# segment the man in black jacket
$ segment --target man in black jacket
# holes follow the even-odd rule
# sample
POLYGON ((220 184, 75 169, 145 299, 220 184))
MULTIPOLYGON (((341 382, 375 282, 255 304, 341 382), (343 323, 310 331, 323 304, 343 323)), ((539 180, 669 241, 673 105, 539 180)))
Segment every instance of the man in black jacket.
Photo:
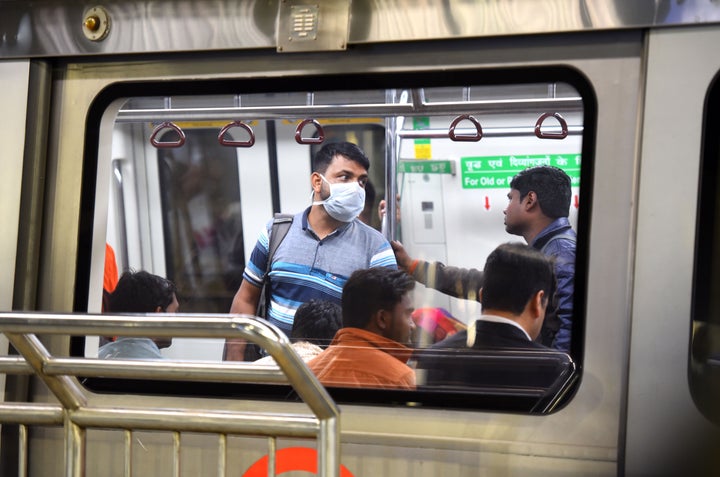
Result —
MULTIPOLYGON (((547 346, 570 353, 572 328, 575 263, 576 235, 568 220, 571 196, 571 180, 563 170, 554 167, 539 166, 524 170, 513 178, 508 195, 509 202, 505 212, 505 225, 507 233, 522 236, 531 247, 554 259, 558 289, 557 294, 558 306, 548 317, 538 340, 547 346)), ((416 260, 409 256, 399 241, 392 241, 392 245, 399 266, 412 275, 417 281, 451 296, 480 301, 478 291, 483 285, 483 271, 472 268, 462 268, 445 265, 441 263, 416 260)))
POLYGON ((479 319, 469 325, 468 330, 459 332, 447 339, 434 345, 435 348, 456 347, 488 348, 490 347, 544 349, 549 349, 534 341, 540 332, 548 306, 553 303, 555 288, 555 277, 552 261, 540 252, 520 243, 507 243, 499 246, 488 256, 484 271, 484 283, 479 292, 479 298, 482 308, 482 314, 479 319))
POLYGON ((418 381, 429 385, 458 386, 502 386, 547 388, 553 384, 569 358, 565 355, 534 341, 539 334, 547 311, 554 306, 556 282, 552 259, 526 245, 518 243, 507 243, 499 246, 488 257, 485 265, 483 286, 479 291, 479 299, 482 306, 482 315, 469 325, 468 329, 459 332, 425 350, 418 351, 415 356, 418 370, 423 370, 425 378, 418 381), (550 355, 551 361, 543 360, 550 355))

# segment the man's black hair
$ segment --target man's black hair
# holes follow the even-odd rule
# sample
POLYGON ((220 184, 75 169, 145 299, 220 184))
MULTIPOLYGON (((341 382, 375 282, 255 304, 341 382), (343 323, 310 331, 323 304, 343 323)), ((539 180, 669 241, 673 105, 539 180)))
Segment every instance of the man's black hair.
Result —
POLYGON ((510 312, 516 315, 521 314, 529 301, 538 291, 542 290, 546 299, 550 299, 548 306, 553 307, 556 284, 553 260, 539 251, 520 243, 507 243, 499 246, 489 255, 485 264, 481 303, 483 310, 490 309, 510 312))
POLYGON ((143 271, 126 271, 121 276, 114 291, 110 295, 108 301, 108 311, 118 313, 154 313, 159 306, 164 312, 176 296, 176 287, 171 281, 159 276, 143 271))
POLYGON ((331 342, 335 334, 342 326, 342 311, 340 305, 326 300, 311 300, 299 306, 295 314, 290 338, 292 342, 305 341, 315 344, 324 348, 331 342))
POLYGON ((359 164, 368 172, 370 168, 370 162, 365 154, 356 144, 348 142, 335 142, 325 144, 315 155, 313 162, 313 172, 324 173, 336 155, 340 155, 359 164))
POLYGON ((404 271, 383 267, 375 267, 367 269, 363 269, 353 272, 343 288, 342 301, 343 327, 366 328, 372 316, 379 310, 391 310, 402 300, 403 296, 414 288, 415 282, 413 278, 404 271))
POLYGON ((524 199, 528 192, 532 191, 536 193, 540 207, 544 215, 553 219, 568 216, 571 200, 571 178, 560 168, 549 166, 538 166, 523 170, 514 177, 510 184, 510 188, 518 190, 520 195, 520 200, 524 199))

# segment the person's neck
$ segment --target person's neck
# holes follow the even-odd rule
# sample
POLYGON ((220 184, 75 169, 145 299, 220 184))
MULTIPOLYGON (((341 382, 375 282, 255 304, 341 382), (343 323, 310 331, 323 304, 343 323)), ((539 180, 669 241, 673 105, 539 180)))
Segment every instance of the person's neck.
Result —
POLYGON ((526 311, 518 315, 508 311, 500 310, 494 310, 490 309, 488 310, 483 310, 481 315, 489 315, 497 317, 501 317, 513 322, 525 331, 529 336, 531 335, 530 328, 530 321, 526 311))
POLYGON ((546 216, 542 215, 532 222, 525 232, 522 234, 527 243, 527 244, 531 244, 536 237, 548 226, 555 220, 546 216))
POLYGON ((326 211, 322 205, 313 205, 308 215, 308 222, 317 236, 321 239, 326 237, 345 223, 338 221, 330 216, 326 211))

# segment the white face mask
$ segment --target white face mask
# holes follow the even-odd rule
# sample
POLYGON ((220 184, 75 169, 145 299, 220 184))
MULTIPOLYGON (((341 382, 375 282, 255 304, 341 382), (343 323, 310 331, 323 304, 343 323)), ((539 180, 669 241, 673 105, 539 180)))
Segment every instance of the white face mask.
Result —
POLYGON ((330 196, 326 199, 322 201, 314 201, 312 205, 323 205, 328 214, 333 218, 341 222, 350 222, 360 215, 364 208, 365 202, 365 191, 358 182, 338 183, 331 183, 321 174, 319 174, 322 179, 327 182, 330 188, 330 196))

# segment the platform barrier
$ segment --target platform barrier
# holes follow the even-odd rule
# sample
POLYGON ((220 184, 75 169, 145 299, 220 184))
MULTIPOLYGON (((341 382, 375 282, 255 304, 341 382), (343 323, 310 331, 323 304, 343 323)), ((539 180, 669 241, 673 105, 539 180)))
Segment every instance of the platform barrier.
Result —
POLYGON ((267 436, 269 458, 268 475, 275 476, 276 438, 281 437, 317 439, 318 475, 336 477, 340 475, 339 438, 340 434, 339 409, 324 388, 292 349, 286 336, 271 324, 247 315, 189 315, 179 314, 113 315, 25 313, 0 313, 0 330, 21 356, 0 356, 0 375, 35 375, 46 384, 59 403, 0 402, 0 425, 18 425, 19 477, 27 477, 28 441, 28 426, 60 426, 64 428, 65 444, 65 477, 85 476, 86 430, 93 428, 122 430, 124 434, 125 476, 132 476, 131 456, 133 431, 170 431, 173 436, 173 476, 180 476, 180 433, 186 432, 218 434, 218 454, 217 477, 227 477, 227 436, 232 435, 267 436), (257 412, 211 408, 212 399, 185 398, 186 407, 164 407, 155 399, 147 399, 147 406, 103 406, 103 396, 89 391, 80 383, 80 377, 133 378, 160 380, 270 383, 289 384, 310 409, 308 414, 257 412), (165 360, 109 360, 53 356, 36 335, 168 337, 207 338, 241 338, 261 346, 274 358, 279 368, 255 366, 249 363, 234 362, 212 363, 165 360))

